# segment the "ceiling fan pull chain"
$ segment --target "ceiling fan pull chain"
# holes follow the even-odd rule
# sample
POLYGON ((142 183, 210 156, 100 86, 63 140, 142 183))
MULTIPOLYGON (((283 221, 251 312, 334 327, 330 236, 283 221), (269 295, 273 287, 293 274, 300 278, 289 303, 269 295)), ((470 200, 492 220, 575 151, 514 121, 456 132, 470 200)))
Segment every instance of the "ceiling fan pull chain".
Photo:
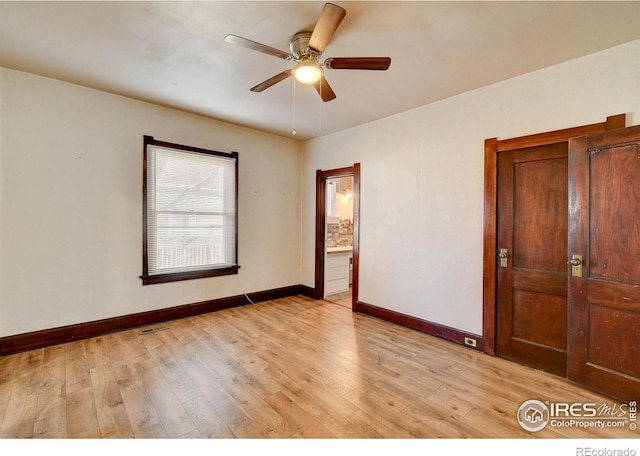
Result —
MULTIPOLYGON (((322 101, 321 99, 318 103, 319 107, 319 120, 318 131, 321 132, 322 130, 322 101)), ((320 93, 322 93, 322 89, 323 79, 320 79, 320 93)))
POLYGON ((295 137, 296 133, 296 82, 295 78, 292 78, 293 82, 293 128, 292 133, 295 137))

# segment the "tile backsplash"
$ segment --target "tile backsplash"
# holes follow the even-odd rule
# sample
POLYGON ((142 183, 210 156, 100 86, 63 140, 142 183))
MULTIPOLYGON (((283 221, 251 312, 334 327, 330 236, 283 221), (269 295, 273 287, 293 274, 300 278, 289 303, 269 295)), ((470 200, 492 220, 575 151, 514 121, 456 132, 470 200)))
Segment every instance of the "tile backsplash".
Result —
POLYGON ((353 241, 353 220, 342 219, 337 223, 327 223, 327 232, 326 247, 336 247, 351 246, 353 241))

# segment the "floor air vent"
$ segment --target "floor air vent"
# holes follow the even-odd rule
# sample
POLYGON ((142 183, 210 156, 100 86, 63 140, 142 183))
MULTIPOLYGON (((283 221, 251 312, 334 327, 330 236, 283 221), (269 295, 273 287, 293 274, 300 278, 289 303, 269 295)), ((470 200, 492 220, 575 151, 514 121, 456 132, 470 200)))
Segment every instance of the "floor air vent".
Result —
POLYGON ((165 326, 161 326, 163 327, 151 328, 142 330, 138 333, 141 335, 145 335, 161 331, 169 329, 169 328, 165 326))

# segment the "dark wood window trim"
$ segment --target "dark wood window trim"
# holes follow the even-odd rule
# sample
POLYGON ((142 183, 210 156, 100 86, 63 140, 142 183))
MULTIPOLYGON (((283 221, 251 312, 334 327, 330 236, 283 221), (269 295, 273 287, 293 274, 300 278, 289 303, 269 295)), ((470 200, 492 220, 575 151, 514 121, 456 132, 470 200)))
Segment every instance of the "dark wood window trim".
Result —
POLYGON ((237 274, 240 267, 237 263, 238 255, 238 163, 239 155, 236 151, 228 153, 211 150, 156 140, 151 136, 144 136, 143 159, 143 273, 140 277, 145 285, 171 282, 227 275, 237 274), (236 263, 235 265, 218 268, 204 268, 199 270, 184 272, 177 272, 162 274, 149 274, 148 251, 148 233, 149 235, 147 220, 147 146, 152 145, 190 152, 193 152, 222 157, 230 158, 235 160, 235 253, 236 263))
POLYGON ((613 129, 625 127, 626 119, 625 113, 607 117, 605 122, 503 140, 492 138, 485 140, 484 161, 484 229, 483 252, 483 329, 484 353, 496 356, 496 295, 497 279, 496 275, 497 259, 497 202, 498 154, 523 148, 554 144, 569 141, 570 138, 613 129))

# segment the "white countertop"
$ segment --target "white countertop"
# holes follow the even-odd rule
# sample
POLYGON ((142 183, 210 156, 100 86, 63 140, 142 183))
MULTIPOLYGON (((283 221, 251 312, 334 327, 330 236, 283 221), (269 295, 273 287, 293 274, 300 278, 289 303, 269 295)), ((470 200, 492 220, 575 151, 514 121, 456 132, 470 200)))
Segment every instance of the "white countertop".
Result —
POLYGON ((337 253, 348 253, 352 252, 353 248, 352 246, 342 246, 338 247, 329 247, 327 248, 327 252, 328 254, 337 253))

